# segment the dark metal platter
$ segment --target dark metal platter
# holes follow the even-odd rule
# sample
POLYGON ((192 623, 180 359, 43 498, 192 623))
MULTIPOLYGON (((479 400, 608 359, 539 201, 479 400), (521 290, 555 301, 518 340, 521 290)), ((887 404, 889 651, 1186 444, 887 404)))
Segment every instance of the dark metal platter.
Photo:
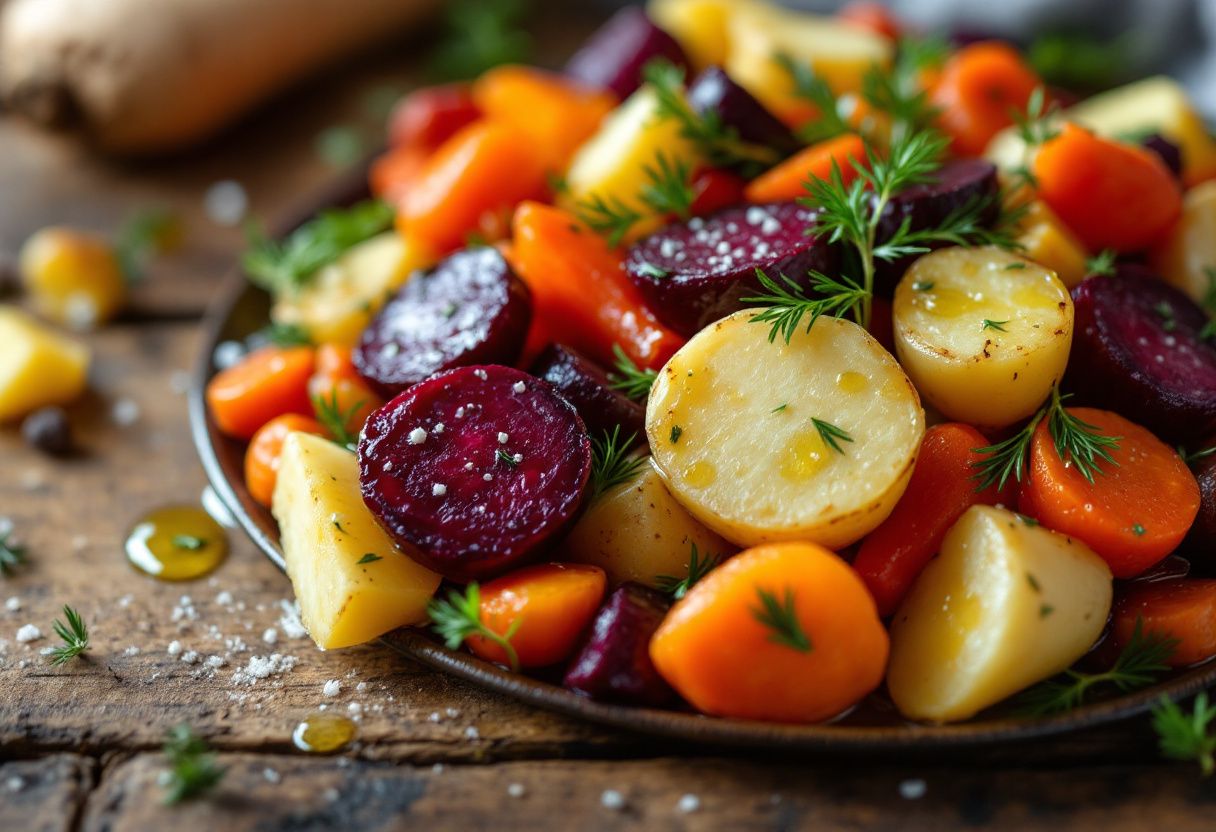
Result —
MULTIPOLYGON (((1023 718, 993 712, 964 723, 940 727, 903 722, 886 699, 877 694, 834 723, 815 725, 772 724, 701 716, 689 712, 628 707, 595 702, 549 682, 515 674, 462 652, 449 650, 422 630, 405 628, 385 636, 383 642, 415 660, 482 687, 561 714, 620 729, 701 744, 792 752, 930 752, 1040 738, 1093 727, 1144 713, 1164 697, 1180 699, 1216 685, 1216 662, 1177 674, 1151 688, 1086 705, 1053 717, 1023 718)), ((265 555, 284 570, 277 526, 268 511, 253 500, 243 483, 244 444, 221 435, 207 413, 203 389, 216 370, 212 359, 217 345, 227 340, 240 340, 268 324, 269 299, 263 291, 248 284, 238 270, 223 287, 204 319, 201 345, 192 380, 189 403, 192 436, 213 489, 241 527, 265 555)), ((289 229, 328 206, 342 206, 365 196, 363 171, 356 171, 284 228, 289 229)))

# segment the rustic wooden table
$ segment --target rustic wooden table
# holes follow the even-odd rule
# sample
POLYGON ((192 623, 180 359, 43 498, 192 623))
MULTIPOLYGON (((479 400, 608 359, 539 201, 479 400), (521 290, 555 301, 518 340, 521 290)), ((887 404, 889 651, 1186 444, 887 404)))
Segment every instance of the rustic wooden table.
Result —
POLYGON ((419 667, 378 646, 323 654, 281 622, 291 591, 285 578, 235 531, 230 559, 210 578, 187 584, 156 583, 127 567, 121 544, 131 523, 149 507, 198 501, 205 481, 189 439, 182 383, 196 352, 198 319, 241 244, 240 232, 211 224, 202 208, 203 192, 213 182, 232 178, 247 188, 255 215, 273 220, 336 173, 316 153, 315 136, 334 123, 372 124, 363 102, 386 83, 405 85, 409 54, 376 55, 284 98, 204 150, 173 161, 127 165, 101 163, 79 148, 0 118, 0 252, 13 253, 29 233, 48 223, 68 223, 110 232, 132 211, 155 204, 177 211, 188 229, 183 250, 156 263, 123 318, 88 338, 97 354, 91 394, 72 411, 82 453, 55 462, 27 448, 12 427, 0 429, 0 509, 29 546, 29 564, 0 584, 0 669, 0 830, 219 828, 234 829, 424 828, 925 829, 955 828, 1212 829, 1213 788, 1190 767, 1159 762, 1144 721, 1050 742, 940 757, 872 758, 742 756, 605 731, 512 703, 419 667), (228 775, 210 797, 173 808, 161 805, 159 747, 168 728, 186 722, 217 748, 228 775), (360 717, 358 745, 340 757, 313 757, 293 751, 289 736, 300 719, 323 704, 360 717), (17 643, 17 628, 32 622, 46 634, 65 602, 77 607, 91 625, 93 647, 87 659, 53 669, 39 653, 51 640, 17 643), (243 671, 254 655, 289 656, 294 669, 251 681, 243 671), (623 810, 602 805, 605 790, 621 792, 623 810), (327 679, 342 682, 336 698, 322 695, 327 679), (698 797, 696 811, 680 810, 685 794, 698 797))

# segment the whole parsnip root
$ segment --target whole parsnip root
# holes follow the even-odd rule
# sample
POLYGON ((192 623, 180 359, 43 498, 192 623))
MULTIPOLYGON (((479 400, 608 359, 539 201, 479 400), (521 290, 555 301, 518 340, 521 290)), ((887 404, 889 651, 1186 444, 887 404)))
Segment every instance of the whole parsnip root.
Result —
POLYGON ((322 65, 401 29, 436 8, 438 0, 104 0, 12 0, 0 8, 0 102, 46 125, 82 131, 106 151, 123 154, 161 153, 202 140, 274 92, 322 65))

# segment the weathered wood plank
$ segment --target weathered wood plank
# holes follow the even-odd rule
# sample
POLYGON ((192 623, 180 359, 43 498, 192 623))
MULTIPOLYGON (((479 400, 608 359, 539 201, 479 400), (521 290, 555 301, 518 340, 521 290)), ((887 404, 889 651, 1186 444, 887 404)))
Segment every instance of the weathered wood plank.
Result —
POLYGON ((509 755, 547 755, 622 747, 623 739, 495 697, 422 668, 379 646, 321 653, 305 638, 292 638, 280 623, 282 602, 291 599, 290 583, 235 530, 230 558, 212 578, 188 584, 162 584, 133 571, 125 561, 122 544, 129 527, 147 509, 170 503, 197 503, 205 481, 188 436, 184 397, 173 389, 174 374, 191 363, 197 338, 191 324, 167 324, 111 328, 90 337, 97 351, 95 394, 73 409, 82 455, 66 461, 51 461, 24 447, 13 428, 0 429, 0 513, 10 517, 29 547, 29 564, 8 580, 0 579, 0 748, 23 755, 49 750, 104 750, 158 746, 167 728, 185 720, 226 748, 284 750, 296 723, 316 707, 360 708, 367 755, 424 760, 509 755), (90 625, 93 647, 88 659, 52 669, 38 652, 52 643, 51 625, 65 602, 78 608, 90 625), (276 653, 296 658, 295 670, 247 683, 234 681, 234 671, 247 667, 252 657, 276 653), (138 409, 137 423, 123 428, 110 417, 119 401, 133 402, 138 409), (45 638, 24 644, 15 641, 16 630, 29 622, 39 627, 45 638), (321 694, 328 679, 341 679, 342 692, 331 700, 321 694), (221 656, 225 665, 211 670, 205 663, 210 656, 221 656), (174 657, 166 650, 176 640, 184 652, 174 657), (198 652, 197 664, 182 661, 188 650, 198 652), (273 627, 277 641, 264 643, 263 634, 273 627), (1 605, 16 597, 17 611, 1 605))
POLYGON ((91 759, 71 754, 56 754, 36 760, 14 761, 0 764, 0 829, 24 832, 64 832, 72 828, 94 783, 95 765, 91 759))
POLYGON ((1212 789, 1192 770, 1173 768, 1108 767, 1069 771, 1021 769, 1003 772, 943 770, 890 764, 868 767, 847 764, 815 767, 705 759, 665 759, 611 762, 517 762, 483 766, 409 767, 313 758, 231 754, 220 757, 229 773, 211 797, 171 809, 160 806, 156 779, 162 764, 158 756, 144 754, 110 769, 88 805, 83 829, 221 828, 228 830, 349 829, 532 830, 550 828, 572 829, 771 830, 827 829, 933 831, 955 828, 1018 830, 1069 829, 1114 832, 1159 828, 1179 832, 1211 829, 1212 789), (619 791, 625 806, 617 811, 603 805, 607 790, 619 791))

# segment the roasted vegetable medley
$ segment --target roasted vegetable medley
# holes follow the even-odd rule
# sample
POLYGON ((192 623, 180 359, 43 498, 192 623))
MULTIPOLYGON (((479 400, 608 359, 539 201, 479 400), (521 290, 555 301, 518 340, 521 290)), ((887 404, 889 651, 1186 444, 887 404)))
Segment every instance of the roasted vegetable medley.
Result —
POLYGON ((401 626, 429 627, 444 643, 521 672, 534 668, 592 699, 793 723, 828 720, 878 694, 910 720, 953 723, 997 705, 1045 714, 1144 686, 1216 653, 1216 144, 1177 83, 1160 76, 1085 98, 1046 85, 1010 43, 965 43, 909 30, 871 3, 825 18, 750 0, 659 0, 614 16, 559 72, 501 65, 469 83, 416 90, 396 107, 387 152, 370 167, 372 201, 324 213, 280 241, 260 240, 244 261, 249 278, 273 294, 273 323, 241 360, 218 369, 206 393, 214 424, 245 443, 248 494, 273 511, 304 622, 321 648, 353 646, 401 626))

